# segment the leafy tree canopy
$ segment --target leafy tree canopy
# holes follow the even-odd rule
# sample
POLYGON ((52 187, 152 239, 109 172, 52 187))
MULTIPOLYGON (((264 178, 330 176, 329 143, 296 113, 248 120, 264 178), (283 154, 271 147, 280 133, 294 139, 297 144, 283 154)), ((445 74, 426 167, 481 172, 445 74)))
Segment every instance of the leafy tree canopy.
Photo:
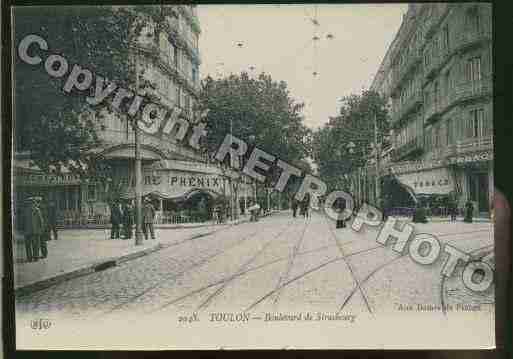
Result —
POLYGON ((318 167, 320 177, 326 182, 330 190, 340 189, 346 186, 342 176, 349 174, 352 170, 365 164, 371 154, 374 141, 374 117, 377 121, 378 131, 378 144, 382 144, 382 148, 388 146, 389 120, 388 109, 384 98, 374 91, 365 91, 360 95, 351 95, 343 98, 339 115, 331 118, 328 122, 314 133, 312 144, 314 160, 318 167))
MULTIPOLYGON (((248 156, 254 146, 290 164, 301 163, 310 153, 311 132, 303 123, 302 109, 304 105, 295 101, 291 98, 285 82, 273 80, 270 75, 262 73, 255 80, 243 72, 239 75, 233 75, 216 80, 208 76, 203 82, 203 90, 201 96, 201 104, 208 112, 205 119, 208 133, 206 146, 209 153, 215 153, 227 134, 231 133, 248 143, 248 156)), ((279 175, 279 171, 269 176, 271 182, 279 175)))
POLYGON ((95 124, 92 116, 78 116, 86 110, 85 96, 93 94, 94 82, 88 92, 65 94, 62 89, 65 81, 74 64, 89 69, 92 73, 116 82, 120 87, 133 88, 133 66, 129 52, 131 44, 140 33, 148 17, 159 18, 161 9, 159 6, 140 6, 124 7, 102 6, 79 7, 75 6, 46 6, 44 7, 19 7, 14 10, 14 81, 15 85, 14 102, 15 107, 14 132, 15 151, 29 151, 31 160, 44 172, 61 171, 63 166, 80 174, 90 174, 95 170, 94 156, 87 156, 89 150, 99 144, 95 129, 95 124), (30 33, 43 37, 49 44, 48 52, 40 51, 43 63, 34 66, 24 63, 17 54, 17 47, 21 40, 30 33), (68 73, 61 78, 53 78, 45 71, 44 61, 49 54, 59 54, 67 59, 69 66, 68 73))

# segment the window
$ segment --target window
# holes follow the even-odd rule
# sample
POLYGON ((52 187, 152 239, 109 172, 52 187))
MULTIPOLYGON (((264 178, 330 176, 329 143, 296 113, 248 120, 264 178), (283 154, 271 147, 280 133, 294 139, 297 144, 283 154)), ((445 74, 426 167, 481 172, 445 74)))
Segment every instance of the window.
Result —
POLYGON ((449 49, 449 27, 447 23, 443 28, 443 44, 445 50, 449 49))
POLYGON ((470 118, 468 122, 467 129, 467 137, 475 138, 484 136, 485 132, 484 115, 484 109, 475 109, 470 111, 470 118))
POLYGON ((425 141, 425 146, 426 152, 429 152, 431 150, 432 146, 432 129, 430 128, 426 130, 425 141))
POLYGON ((176 101, 176 106, 181 107, 181 100, 180 102, 181 96, 181 92, 179 86, 176 86, 176 96, 175 103, 176 101))
POLYGON ((435 81, 434 86, 434 103, 436 108, 438 105, 440 95, 439 90, 439 86, 438 81, 435 81))
POLYGON ((168 52, 169 60, 169 64, 172 65, 176 66, 176 47, 173 43, 169 43, 168 52))
POLYGON ((473 7, 467 11, 466 16, 465 18, 467 31, 474 33, 479 33, 480 31, 481 26, 479 13, 477 7, 473 7))
POLYGON ((179 60, 178 62, 179 57, 179 53, 178 48, 174 45, 172 46, 174 54, 173 57, 174 61, 174 65, 177 70, 179 67, 179 60))
POLYGON ((466 80, 470 82, 477 82, 481 80, 481 57, 480 56, 471 58, 467 61, 465 74, 466 72, 466 80))
POLYGON ((451 73, 449 69, 445 74, 445 92, 446 96, 450 94, 451 86, 451 73))
POLYGON ((453 144, 454 142, 453 122, 452 120, 453 119, 448 119, 446 122, 446 144, 449 145, 453 144))
POLYGON ((196 66, 193 66, 192 71, 192 80, 195 86, 197 83, 198 75, 198 71, 196 66))

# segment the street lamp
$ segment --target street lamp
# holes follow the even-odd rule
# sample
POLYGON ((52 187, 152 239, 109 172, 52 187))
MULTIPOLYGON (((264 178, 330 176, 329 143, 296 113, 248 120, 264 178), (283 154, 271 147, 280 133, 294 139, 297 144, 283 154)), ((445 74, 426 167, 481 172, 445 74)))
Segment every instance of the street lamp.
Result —
MULTIPOLYGON (((138 124, 137 115, 133 121, 135 149, 135 155, 134 153, 135 161, 135 204, 136 218, 135 245, 143 245, 142 234, 142 171, 140 149, 140 144, 138 124)), ((139 62, 136 54, 135 64, 136 66, 136 91, 139 92, 139 62)))

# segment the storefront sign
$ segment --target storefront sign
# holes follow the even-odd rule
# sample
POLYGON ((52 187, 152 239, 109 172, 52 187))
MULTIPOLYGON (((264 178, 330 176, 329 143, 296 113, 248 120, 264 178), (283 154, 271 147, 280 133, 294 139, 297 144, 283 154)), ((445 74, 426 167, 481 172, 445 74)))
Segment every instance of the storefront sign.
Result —
POLYGON ((452 157, 447 160, 448 164, 461 164, 468 163, 485 161, 489 161, 493 160, 493 153, 491 152, 483 152, 481 153, 473 154, 462 156, 458 156, 452 157))
POLYGON ((411 188, 417 194, 447 194, 454 190, 455 186, 452 177, 447 168, 438 168, 438 169, 426 171, 404 174, 397 176, 400 181, 411 188))
POLYGON ((18 185, 44 186, 61 185, 76 185, 80 184, 80 177, 76 175, 72 174, 55 175, 45 174, 28 174, 22 173, 14 175, 14 183, 18 185))
POLYGON ((177 187, 190 189, 197 188, 206 188, 217 191, 222 191, 224 184, 222 183, 228 179, 215 175, 210 175, 206 174, 202 175, 194 174, 196 175, 189 175, 168 171, 156 175, 152 174, 144 174, 144 185, 157 187, 161 190, 165 190, 167 188, 175 188, 177 187))
POLYGON ((458 164, 472 163, 476 162, 489 161, 493 160, 493 153, 489 151, 471 154, 456 156, 445 159, 439 159, 422 161, 410 162, 401 162, 392 164, 385 170, 391 169, 394 174, 398 174, 405 173, 423 171, 439 168, 451 165, 458 164))

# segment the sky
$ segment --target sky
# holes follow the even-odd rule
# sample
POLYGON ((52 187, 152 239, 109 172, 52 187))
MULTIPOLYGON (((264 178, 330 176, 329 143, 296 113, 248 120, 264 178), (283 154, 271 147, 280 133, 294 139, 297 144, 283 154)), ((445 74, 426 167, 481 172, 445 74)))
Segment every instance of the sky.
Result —
POLYGON ((269 73, 275 81, 286 81, 292 97, 305 104, 304 114, 306 126, 316 128, 338 114, 341 98, 354 93, 358 94, 369 87, 389 46, 394 38, 408 4, 330 4, 320 5, 298 4, 293 5, 199 5, 197 9, 202 31, 199 44, 202 60, 200 71, 202 77, 209 75, 216 78, 244 71, 255 77, 262 72, 269 73), (317 19, 317 27, 311 19, 317 19), (320 40, 312 40, 316 34, 320 40))

